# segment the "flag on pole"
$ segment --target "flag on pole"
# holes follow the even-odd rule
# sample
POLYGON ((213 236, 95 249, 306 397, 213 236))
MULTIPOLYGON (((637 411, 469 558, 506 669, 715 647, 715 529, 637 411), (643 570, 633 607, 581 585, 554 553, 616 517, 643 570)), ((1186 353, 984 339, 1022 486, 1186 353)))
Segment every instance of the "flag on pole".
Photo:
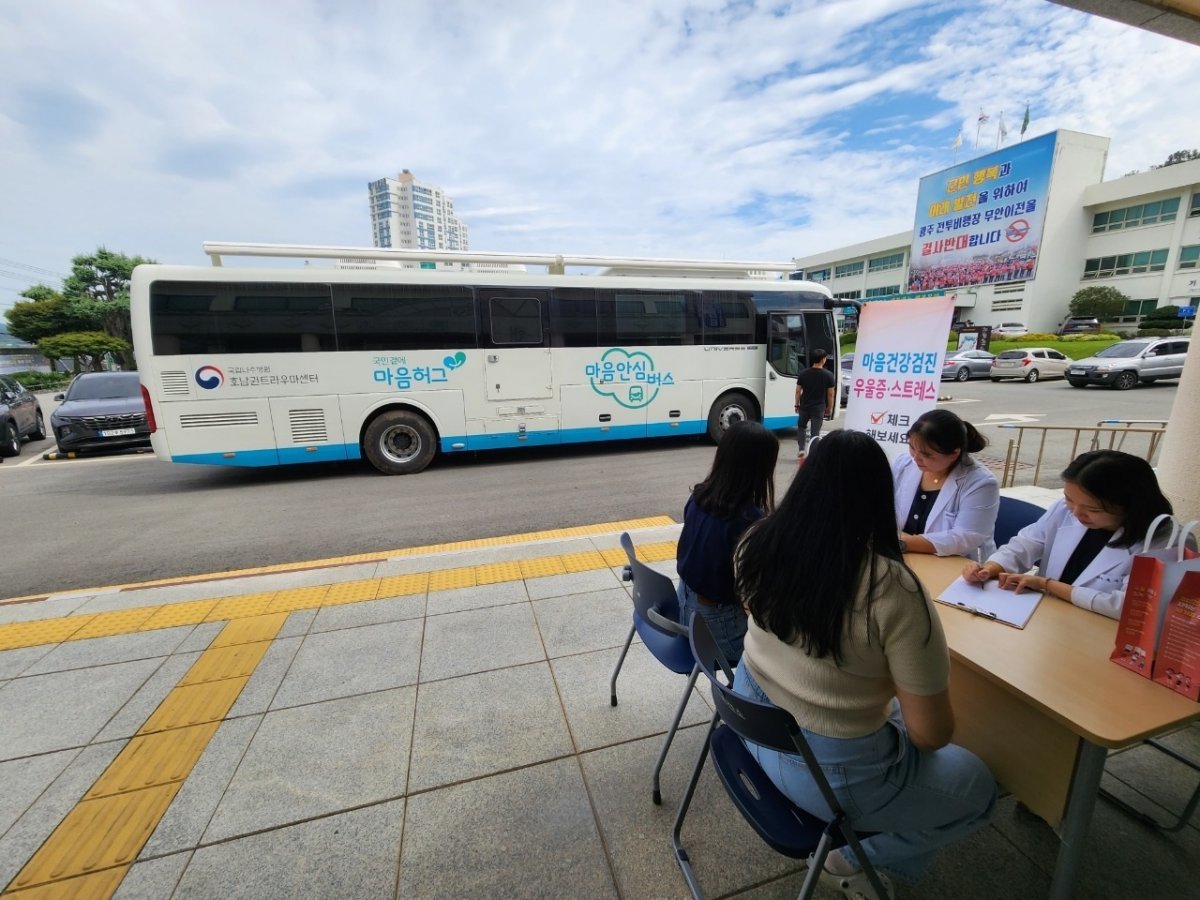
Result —
POLYGON ((960 130, 953 142, 950 149, 957 150, 961 147, 962 143, 962 135, 960 130))
POLYGON ((1023 136, 1028 128, 1030 121, 1029 103, 1027 103, 1022 124, 1021 126, 1020 135, 1023 136))
POLYGON ((998 133, 1001 140, 1007 137, 1008 131, 1005 124, 1002 111, 999 117, 998 124, 998 133))
POLYGON ((978 118, 977 122, 981 125, 987 123, 990 117, 981 109, 978 118))

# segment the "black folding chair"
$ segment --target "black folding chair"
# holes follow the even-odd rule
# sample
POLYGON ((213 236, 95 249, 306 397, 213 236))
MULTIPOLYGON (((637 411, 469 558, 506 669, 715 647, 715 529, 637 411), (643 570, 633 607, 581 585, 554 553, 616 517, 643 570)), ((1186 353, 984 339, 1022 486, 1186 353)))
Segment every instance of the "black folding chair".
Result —
POLYGON ((672 672, 689 675, 687 685, 678 705, 653 771, 653 803, 661 806, 660 772, 699 674, 688 639, 688 628, 678 621, 679 609, 676 588, 671 579, 650 568, 636 558, 631 538, 627 532, 622 534, 620 540, 628 559, 624 579, 631 581, 634 610, 631 628, 611 677, 610 686, 610 705, 617 706, 616 681, 635 633, 640 636, 645 646, 658 661, 672 672))
POLYGON ((852 829, 818 763, 793 716, 784 710, 740 696, 716 677, 720 670, 730 686, 734 675, 703 619, 694 614, 690 624, 692 650, 696 663, 710 683, 716 711, 675 821, 672 840, 676 858, 694 898, 701 900, 703 894, 681 839, 681 829, 709 752, 719 778, 741 814, 767 844, 781 854, 798 860, 812 855, 813 859, 797 900, 808 900, 814 891, 829 852, 847 845, 853 850, 879 897, 890 896, 862 848, 859 835, 852 829), (776 788, 747 749, 743 740, 802 757, 833 816, 825 820, 797 806, 776 788))

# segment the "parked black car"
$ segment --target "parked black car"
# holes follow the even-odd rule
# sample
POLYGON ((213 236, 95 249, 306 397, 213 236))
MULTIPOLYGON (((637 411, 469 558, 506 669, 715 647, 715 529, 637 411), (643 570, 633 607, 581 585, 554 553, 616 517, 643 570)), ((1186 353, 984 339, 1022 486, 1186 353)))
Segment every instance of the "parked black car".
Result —
POLYGON ((85 450, 110 449, 150 445, 150 435, 137 372, 97 372, 77 375, 65 394, 58 394, 54 399, 64 401, 51 415, 51 424, 59 450, 63 452, 85 450))
POLYGON ((9 376, 0 375, 0 457, 18 456, 22 439, 40 440, 46 437, 43 415, 36 397, 17 381, 9 376))

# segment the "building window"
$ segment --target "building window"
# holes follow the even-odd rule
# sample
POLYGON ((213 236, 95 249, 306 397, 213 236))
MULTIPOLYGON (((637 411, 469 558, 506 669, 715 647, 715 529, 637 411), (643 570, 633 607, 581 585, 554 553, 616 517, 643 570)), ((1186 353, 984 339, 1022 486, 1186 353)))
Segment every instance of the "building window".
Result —
POLYGON ((843 277, 859 275, 863 274, 864 266, 863 260, 862 261, 835 266, 835 277, 843 277))
POLYGON ((869 260, 869 272, 875 272, 899 268, 903 267, 904 261, 904 253, 900 252, 886 256, 874 258, 869 260))
POLYGON ((824 282, 829 280, 830 274, 830 269, 827 268, 808 272, 806 276, 808 280, 816 282, 824 282))
POLYGON ((1200 261, 1200 245, 1184 246, 1180 249, 1179 264, 1179 269, 1192 268, 1197 268, 1200 261))
POLYGON ((1084 280, 1113 277, 1124 275, 1164 271, 1169 249, 1163 249, 1095 258, 1086 260, 1083 276, 1084 280))
POLYGON ((1192 197, 1190 210, 1189 217, 1193 217, 1200 216, 1200 192, 1195 192, 1192 197))
POLYGON ((1098 233, 1172 221, 1176 219, 1180 202, 1178 197, 1097 213, 1093 217, 1092 233, 1098 233))
POLYGON ((1023 306, 1023 298, 1019 297, 1014 298, 994 299, 991 301, 990 310, 993 312, 1001 312, 1020 311, 1023 306))
POLYGON ((843 300, 853 300, 860 299, 861 295, 861 291, 857 290, 847 291, 834 293, 834 299, 843 300))
POLYGON ((868 299, 888 296, 900 293, 900 284, 882 287, 866 289, 865 298, 868 299))

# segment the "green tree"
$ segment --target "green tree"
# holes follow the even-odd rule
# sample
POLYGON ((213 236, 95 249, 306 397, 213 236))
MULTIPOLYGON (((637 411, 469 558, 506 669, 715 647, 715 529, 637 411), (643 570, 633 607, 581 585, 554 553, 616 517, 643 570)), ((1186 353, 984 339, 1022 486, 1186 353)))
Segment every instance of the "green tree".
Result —
POLYGON ((20 339, 34 344, 42 338, 68 331, 77 330, 80 324, 71 311, 65 298, 55 290, 45 285, 36 285, 20 292, 27 300, 18 302, 5 312, 9 332, 20 339))
POLYGON ((1092 316, 1102 320, 1115 318, 1121 315, 1129 298, 1117 288, 1093 286, 1081 289, 1074 294, 1069 304, 1069 313, 1073 316, 1092 316))
POLYGON ((135 364, 132 352, 132 333, 129 308, 129 284, 134 267, 154 261, 137 256, 132 257, 110 251, 101 245, 95 253, 77 255, 72 260, 72 274, 64 280, 62 292, 75 319, 90 323, 89 327, 100 330, 127 345, 120 353, 123 368, 134 369, 135 364))
POLYGON ((1200 149, 1192 149, 1190 150, 1178 150, 1170 154, 1164 162, 1160 165, 1152 166, 1151 169, 1157 169, 1197 159, 1200 159, 1200 149))
POLYGON ((102 332, 70 332, 43 338, 36 343, 41 353, 51 360, 70 358, 73 362, 73 371, 77 373, 81 372, 81 365, 85 365, 93 371, 102 371, 104 357, 108 354, 124 355, 132 349, 128 342, 102 332))

